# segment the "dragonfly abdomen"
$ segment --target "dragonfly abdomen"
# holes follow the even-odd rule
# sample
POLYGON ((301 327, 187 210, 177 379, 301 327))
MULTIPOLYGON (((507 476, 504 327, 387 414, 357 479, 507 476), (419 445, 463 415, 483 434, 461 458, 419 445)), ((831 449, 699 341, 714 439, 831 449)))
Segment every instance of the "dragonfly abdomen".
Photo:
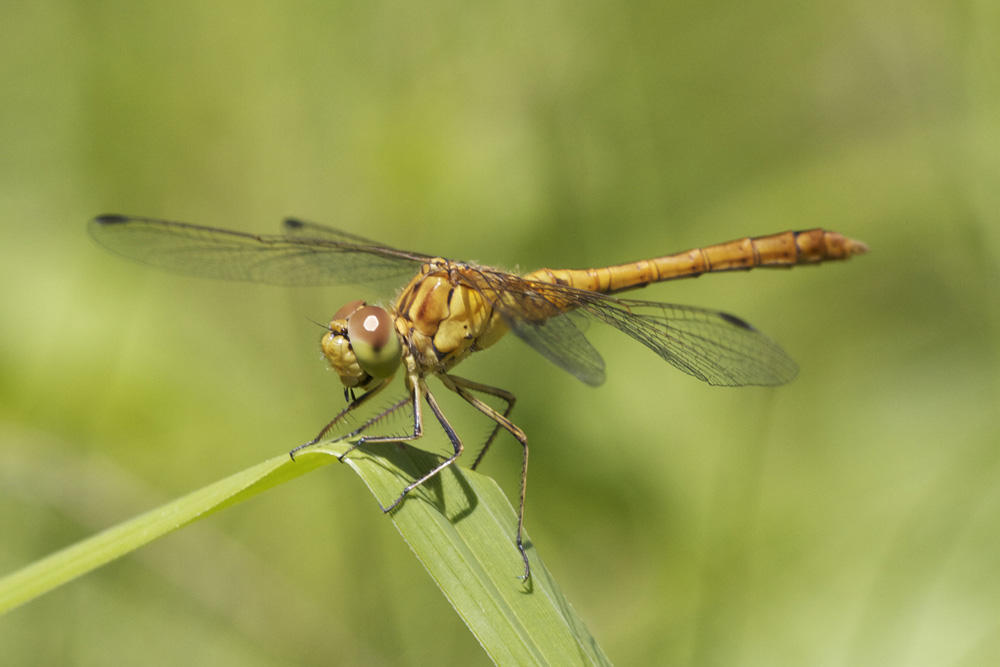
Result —
POLYGON ((792 231, 754 238, 750 237, 647 260, 643 260, 614 266, 581 270, 564 270, 542 269, 529 274, 526 278, 608 294, 640 288, 653 283, 680 278, 696 277, 704 273, 744 270, 760 267, 789 267, 799 264, 816 264, 826 261, 847 259, 854 255, 863 254, 869 250, 863 243, 849 239, 838 233, 819 229, 803 231, 792 231))

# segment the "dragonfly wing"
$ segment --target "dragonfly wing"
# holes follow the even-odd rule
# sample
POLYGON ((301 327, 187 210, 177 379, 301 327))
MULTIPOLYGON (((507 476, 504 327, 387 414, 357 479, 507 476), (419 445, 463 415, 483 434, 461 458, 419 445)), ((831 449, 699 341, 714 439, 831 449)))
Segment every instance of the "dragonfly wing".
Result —
POLYGON ((778 385, 790 381, 797 373, 797 365, 776 343, 741 319, 719 311, 647 301, 626 300, 572 287, 510 277, 505 274, 484 274, 496 291, 504 296, 497 301, 501 314, 514 332, 558 365, 589 384, 598 384, 604 379, 603 363, 570 316, 577 315, 609 324, 642 343, 678 369, 710 384, 719 386, 778 385))
MULTIPOLYGON (((283 221, 282 230, 286 235, 298 238, 312 238, 348 244, 377 247, 389 250, 396 250, 386 245, 359 235, 324 225, 295 218, 288 218, 283 221)), ((432 258, 427 255, 421 255, 417 253, 406 253, 411 255, 420 257, 427 260, 432 258)))
POLYGON ((523 340, 549 360, 588 385, 597 386, 603 383, 605 379, 604 361, 596 349, 592 346, 570 314, 562 314, 537 322, 515 317, 504 317, 514 334, 523 340))
POLYGON ((693 307, 632 300, 622 300, 596 295, 579 307, 591 316, 620 330, 642 343, 677 368, 712 385, 723 386, 739 386, 752 385, 769 386, 787 383, 797 375, 797 365, 779 345, 741 319, 726 313, 693 307))
POLYGON ((332 230, 327 230, 342 240, 291 235, 258 235, 153 219, 111 215, 94 218, 89 225, 90 234, 98 243, 119 254, 144 263, 178 273, 209 278, 247 281, 286 286, 305 286, 335 284, 359 284, 412 275, 425 256, 404 252, 332 230))
POLYGON ((479 267, 475 272, 479 280, 468 283, 470 287, 489 293, 494 308, 515 335, 527 343, 553 363, 589 385, 596 386, 605 382, 604 361, 585 336, 580 325, 587 326, 587 320, 560 306, 558 301, 551 298, 547 289, 552 285, 524 279, 513 274, 479 267))

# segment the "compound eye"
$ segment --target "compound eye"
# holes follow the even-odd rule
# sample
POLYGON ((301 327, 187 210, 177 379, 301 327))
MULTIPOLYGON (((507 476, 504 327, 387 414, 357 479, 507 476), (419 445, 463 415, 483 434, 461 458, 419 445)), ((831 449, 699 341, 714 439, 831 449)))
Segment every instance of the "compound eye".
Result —
MULTIPOLYGON (((376 378, 387 378, 393 375, 401 362, 401 346, 390 315, 385 309, 375 306, 363 306, 353 311, 348 318, 347 334, 358 363, 365 372, 376 378)), ((355 304, 348 304, 342 311, 355 304)))

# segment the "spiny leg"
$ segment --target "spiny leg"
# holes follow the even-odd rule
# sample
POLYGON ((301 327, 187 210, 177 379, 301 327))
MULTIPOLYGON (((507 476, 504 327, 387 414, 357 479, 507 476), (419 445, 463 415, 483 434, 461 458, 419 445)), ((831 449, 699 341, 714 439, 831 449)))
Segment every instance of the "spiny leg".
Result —
POLYGON ((439 376, 445 386, 458 394, 475 408, 494 421, 497 425, 473 466, 477 465, 494 438, 499 428, 505 428, 521 445, 523 450, 516 538, 516 546, 522 557, 525 569, 522 579, 527 580, 530 576, 530 567, 527 555, 522 543, 523 521, 526 491, 526 481, 529 451, 526 436, 523 431, 509 420, 507 416, 513 407, 515 397, 504 390, 453 376, 443 374, 439 376), (507 410, 502 414, 472 394, 470 390, 485 393, 499 398, 507 403, 507 410))
POLYGON ((318 443, 337 425, 353 411, 367 402, 382 391, 388 384, 391 378, 387 378, 374 388, 364 394, 359 398, 354 398, 347 407, 342 410, 339 414, 325 426, 321 430, 314 438, 307 442, 292 449, 289 453, 290 457, 294 460, 295 452, 318 443))
MULTIPOLYGON (((392 442, 406 442, 418 439, 423 435, 422 411, 420 407, 418 382, 413 384, 414 388, 410 395, 398 401, 370 419, 353 431, 343 436, 340 440, 354 438, 386 417, 409 404, 413 404, 413 428, 411 433, 399 435, 377 436, 360 436, 347 450, 337 457, 341 463, 347 455, 355 449, 364 444, 392 442)), ((388 384, 388 379, 380 385, 354 401, 346 408, 311 441, 299 446, 292 450, 291 455, 294 460, 294 453, 300 449, 317 443, 348 413, 362 404, 373 395, 379 392, 388 384)))
MULTIPOLYGON (((403 442, 418 439, 422 434, 422 420, 418 407, 414 412, 414 423, 412 433, 399 436, 363 436, 357 439, 355 443, 337 458, 342 462, 347 455, 363 444, 377 442, 403 442)), ((414 399, 412 394, 391 405, 381 412, 371 418, 355 430, 345 435, 342 439, 350 439, 359 435, 406 405, 413 403, 414 399)))
MULTIPOLYGON (((453 446, 453 455, 445 460, 421 477, 404 488, 399 497, 387 507, 383 507, 383 512, 389 512, 399 505, 410 491, 418 487, 450 465, 465 451, 461 440, 442 412, 435 398, 425 386, 424 391, 427 402, 435 416, 441 425, 453 446)), ((414 388, 414 400, 417 401, 418 389, 414 388)))

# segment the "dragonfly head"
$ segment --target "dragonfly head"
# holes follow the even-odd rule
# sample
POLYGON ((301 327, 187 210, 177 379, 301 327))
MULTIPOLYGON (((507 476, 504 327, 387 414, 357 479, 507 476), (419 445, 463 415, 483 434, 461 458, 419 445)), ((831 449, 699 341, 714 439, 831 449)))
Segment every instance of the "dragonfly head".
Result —
POLYGON ((337 311, 321 341, 321 349, 334 370, 338 373, 346 388, 365 390, 394 374, 401 362, 401 345, 390 313, 381 307, 368 305, 363 300, 350 302, 337 311))

